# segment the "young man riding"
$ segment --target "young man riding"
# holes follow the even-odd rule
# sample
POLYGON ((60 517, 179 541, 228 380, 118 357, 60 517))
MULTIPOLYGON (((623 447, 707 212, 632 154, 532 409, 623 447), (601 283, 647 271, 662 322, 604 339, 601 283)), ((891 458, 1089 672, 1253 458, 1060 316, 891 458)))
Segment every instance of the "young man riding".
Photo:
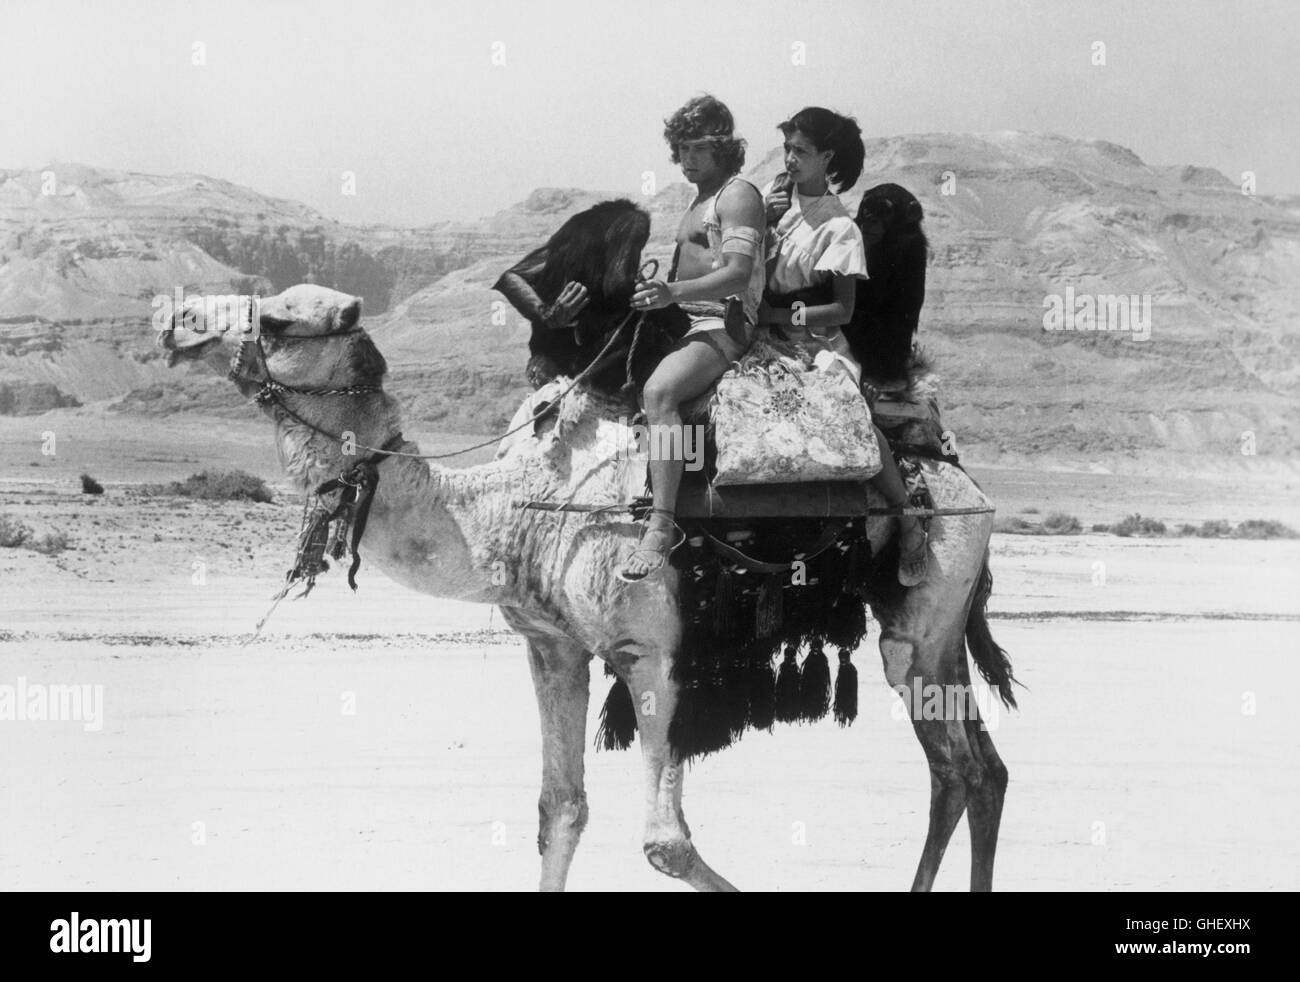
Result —
MULTIPOLYGON (((745 141, 735 137, 733 116, 724 104, 707 94, 690 100, 667 120, 664 133, 674 163, 680 163, 685 178, 697 187, 697 196, 680 223, 673 263, 668 280, 641 281, 633 295, 633 309, 645 311, 677 304, 690 316, 691 328, 659 364, 643 388, 642 404, 649 426, 678 429, 669 446, 683 447, 681 405, 705 392, 750 347, 764 287, 763 232, 765 222, 763 201, 757 188, 737 176, 744 162, 745 141)), ((657 459, 653 454, 649 464, 654 504, 641 542, 619 571, 620 578, 633 582, 659 571, 680 540, 674 520, 676 499, 684 467, 683 459, 657 459)))

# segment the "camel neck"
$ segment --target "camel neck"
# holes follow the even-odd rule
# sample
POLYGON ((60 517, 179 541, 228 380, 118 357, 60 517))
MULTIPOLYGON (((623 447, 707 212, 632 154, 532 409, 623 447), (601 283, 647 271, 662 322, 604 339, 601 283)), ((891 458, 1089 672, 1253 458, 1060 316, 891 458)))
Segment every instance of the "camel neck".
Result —
MULTIPOLYGON (((366 534, 360 546, 363 575, 366 565, 372 564, 390 578, 420 592, 447 599, 490 600, 491 585, 489 573, 476 567, 473 544, 479 533, 473 510, 468 507, 457 472, 408 457, 390 455, 381 461, 366 534)), ((419 447, 407 441, 400 449, 407 453, 419 453, 419 447)))
MULTIPOLYGON (((359 550, 362 561, 358 582, 364 582, 368 569, 376 575, 382 572, 394 580, 431 596, 496 603, 496 586, 492 581, 490 567, 476 562, 474 544, 490 535, 490 526, 484 523, 467 485, 469 472, 431 466, 428 461, 391 453, 377 461, 378 476, 359 550)), ((277 436, 283 463, 290 476, 309 491, 353 463, 364 459, 402 430, 400 412, 392 397, 380 393, 369 399, 349 404, 339 401, 302 402, 292 408, 308 425, 283 415, 277 419, 277 436), (344 455, 337 436, 351 435, 356 455, 344 455)), ((416 445, 407 440, 395 449, 408 454, 420 452, 416 445)))

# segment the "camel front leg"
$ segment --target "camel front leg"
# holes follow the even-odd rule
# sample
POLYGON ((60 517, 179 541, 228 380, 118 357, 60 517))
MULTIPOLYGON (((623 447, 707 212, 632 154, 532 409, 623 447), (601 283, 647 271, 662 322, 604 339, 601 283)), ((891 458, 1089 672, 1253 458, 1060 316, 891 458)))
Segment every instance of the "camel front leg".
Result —
POLYGON ((670 677, 671 658, 668 654, 639 654, 628 661, 616 660, 627 667, 619 669, 629 687, 637 713, 638 728, 644 763, 646 819, 643 849, 647 859, 657 871, 684 881, 698 891, 711 892, 736 891, 735 887, 706 864, 692 844, 681 804, 684 764, 673 759, 669 745, 668 730, 677 702, 677 685, 670 677))
POLYGON ((584 759, 589 691, 589 663, 592 656, 576 643, 550 636, 530 635, 526 639, 540 716, 543 748, 543 776, 539 807, 539 851, 543 859, 540 888, 544 892, 563 892, 571 863, 588 816, 584 782, 584 759))

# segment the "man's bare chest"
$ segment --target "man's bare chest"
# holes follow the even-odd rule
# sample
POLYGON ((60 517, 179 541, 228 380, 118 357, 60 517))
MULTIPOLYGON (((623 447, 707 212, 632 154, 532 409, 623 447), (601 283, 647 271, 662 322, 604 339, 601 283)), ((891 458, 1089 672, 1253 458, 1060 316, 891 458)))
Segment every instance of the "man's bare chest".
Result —
POLYGON ((694 205, 684 214, 679 226, 677 234, 677 243, 682 246, 692 245, 708 250, 709 244, 704 222, 711 202, 707 199, 694 205))

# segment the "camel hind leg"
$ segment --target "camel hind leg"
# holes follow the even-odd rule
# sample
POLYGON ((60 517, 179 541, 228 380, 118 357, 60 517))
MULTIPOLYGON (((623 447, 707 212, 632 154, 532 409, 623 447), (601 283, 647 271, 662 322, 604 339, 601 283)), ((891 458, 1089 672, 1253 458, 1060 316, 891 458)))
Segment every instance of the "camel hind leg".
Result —
MULTIPOLYGON (((976 780, 967 782, 967 816, 971 842, 971 892, 987 892, 992 890, 993 868, 1005 795, 1009 780, 1009 773, 994 745, 986 724, 974 700, 970 699, 967 706, 967 716, 964 722, 967 741, 975 759, 976 780)), ((960 676, 968 692, 972 692, 967 664, 964 657, 959 662, 960 676)))
POLYGON ((907 705, 914 730, 926 756, 930 772, 931 800, 927 835, 912 887, 913 891, 928 891, 932 886, 952 834, 964 811, 967 815, 971 838, 971 891, 991 891, 994 861, 1004 800, 1009 777, 979 711, 966 660, 965 646, 960 639, 939 651, 886 629, 880 643, 887 679, 907 705))
MULTIPOLYGON (((986 552, 991 521, 982 519, 936 522, 931 541, 934 552, 927 581, 907 591, 876 614, 883 628, 880 644, 888 684, 903 698, 930 771, 931 797, 928 830, 912 886, 917 892, 931 889, 954 829, 968 808, 972 840, 972 890, 991 889, 993 862, 1008 774, 979 718, 966 659, 966 642, 975 619, 983 626, 983 604, 992 581, 987 577, 986 552)), ((982 671, 1006 682, 997 687, 1009 691, 1010 669, 1000 648, 998 663, 977 639, 975 654, 982 671)))
POLYGON ((944 702, 957 680, 949 659, 948 670, 944 670, 944 659, 929 659, 924 649, 902 637, 886 632, 880 642, 887 680, 904 701, 916 735, 925 753, 930 775, 931 795, 927 834, 911 889, 920 893, 931 889, 952 834, 968 804, 968 791, 978 765, 970 748, 963 720, 944 719, 944 702))
MULTIPOLYGON (((992 889, 993 868, 1005 795, 1009 780, 1008 771, 993 743, 988 727, 973 697, 968 699, 967 736, 978 765, 979 780, 968 786, 968 821, 971 838, 971 890, 984 892, 992 889)), ((972 658, 989 687, 988 692, 999 697, 1006 706, 1015 707, 1016 703, 1012 688, 1015 681, 1008 655, 993 639, 987 622, 986 607, 993 585, 988 553, 986 549, 980 574, 967 617, 965 639, 972 658)), ((956 669, 968 693, 973 693, 968 664, 964 654, 959 652, 956 669)), ((995 723, 999 715, 998 707, 990 701, 991 721, 995 723)))
POLYGON ((993 870, 1005 794, 1009 779, 1009 774, 981 720, 977 718, 966 722, 970 744, 976 752, 983 778, 973 787, 968 786, 967 816, 971 840, 971 892, 987 892, 992 890, 993 870))

